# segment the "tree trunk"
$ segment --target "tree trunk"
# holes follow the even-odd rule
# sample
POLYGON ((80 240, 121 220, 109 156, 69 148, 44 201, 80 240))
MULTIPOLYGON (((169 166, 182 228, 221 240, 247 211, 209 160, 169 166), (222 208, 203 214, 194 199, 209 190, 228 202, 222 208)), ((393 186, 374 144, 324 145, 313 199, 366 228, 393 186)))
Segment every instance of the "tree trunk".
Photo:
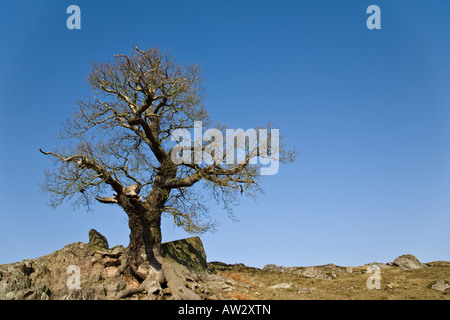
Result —
POLYGON ((143 203, 139 198, 135 197, 135 191, 118 202, 128 215, 130 232, 130 241, 128 249, 128 255, 129 263, 133 272, 142 279, 147 279, 150 275, 155 274, 155 279, 161 283, 165 281, 162 268, 162 264, 163 260, 161 252, 161 216, 166 202, 169 196, 171 190, 160 186, 159 182, 167 178, 173 178, 176 174, 176 166, 170 161, 164 161, 161 166, 161 173, 155 178, 154 187, 150 192, 143 203))
POLYGON ((146 291, 148 294, 153 293, 155 281, 160 284, 159 290, 167 288, 173 299, 200 299, 200 297, 186 286, 186 280, 183 274, 185 267, 169 259, 163 260, 161 249, 161 216, 165 203, 169 197, 170 189, 154 188, 146 198, 145 201, 123 197, 119 197, 119 203, 128 215, 130 232, 130 241, 127 253, 128 263, 134 275, 142 280, 141 286, 130 291, 126 289, 122 295, 127 295, 134 292, 146 291))
POLYGON ((134 274, 143 280, 147 278, 149 275, 153 274, 158 278, 154 280, 160 281, 162 266, 161 243, 161 214, 153 211, 154 212, 141 212, 129 215, 130 241, 128 248, 128 257, 129 263, 134 274))
POLYGON ((130 231, 130 240, 128 248, 128 262, 134 274, 143 280, 153 274, 158 282, 164 282, 162 268, 161 239, 162 241, 161 230, 161 215, 166 201, 171 190, 166 190, 159 188, 154 188, 149 194, 143 202, 139 199, 126 197, 120 199, 120 203, 127 214, 130 231))

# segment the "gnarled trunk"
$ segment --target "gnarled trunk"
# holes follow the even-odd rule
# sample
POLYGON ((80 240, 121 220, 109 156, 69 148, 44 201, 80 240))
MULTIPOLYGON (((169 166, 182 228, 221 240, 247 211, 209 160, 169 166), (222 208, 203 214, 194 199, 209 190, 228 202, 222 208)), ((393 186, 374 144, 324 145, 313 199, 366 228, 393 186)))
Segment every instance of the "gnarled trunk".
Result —
POLYGON ((135 189, 131 188, 127 195, 120 200, 119 203, 128 215, 130 232, 130 242, 128 248, 128 261, 134 274, 142 279, 147 279, 150 275, 155 274, 156 278, 154 279, 162 283, 164 277, 162 267, 161 242, 162 238, 161 233, 161 217, 165 204, 169 197, 171 189, 162 187, 160 183, 168 178, 172 178, 176 176, 176 167, 169 159, 161 164, 161 172, 155 177, 154 186, 143 202, 135 189))
POLYGON ((160 188, 154 188, 144 201, 134 198, 122 199, 121 204, 128 216, 128 222, 130 230, 130 239, 127 256, 129 264, 134 274, 143 280, 147 278, 151 275, 155 275, 155 281, 163 282, 161 244, 162 237, 161 232, 161 215, 166 201, 167 201, 170 190, 164 190, 160 188))
POLYGON ((133 273, 142 279, 146 279, 150 274, 154 273, 155 275, 161 272, 162 267, 161 242, 161 214, 157 212, 145 211, 133 214, 129 214, 130 242, 128 248, 128 260, 133 273))

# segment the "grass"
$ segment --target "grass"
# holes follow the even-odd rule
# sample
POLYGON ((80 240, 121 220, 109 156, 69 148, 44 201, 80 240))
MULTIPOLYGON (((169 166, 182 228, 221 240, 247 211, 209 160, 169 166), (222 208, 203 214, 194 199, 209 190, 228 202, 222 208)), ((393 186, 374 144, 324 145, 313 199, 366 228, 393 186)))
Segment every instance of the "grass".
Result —
POLYGON ((240 300, 251 300, 255 299, 262 300, 409 300, 413 299, 428 300, 449 300, 450 288, 443 292, 431 289, 432 285, 438 280, 450 281, 450 267, 441 267, 433 266, 411 271, 405 271, 395 267, 381 269, 381 289, 367 289, 366 282, 369 276, 365 267, 354 267, 354 273, 346 273, 344 269, 332 280, 309 278, 299 274, 277 272, 245 267, 238 270, 234 268, 223 268, 212 271, 244 285, 235 287, 234 291, 223 294, 225 298, 240 300), (281 283, 292 283, 291 288, 271 290, 267 287, 281 283), (304 292, 298 293, 302 287, 304 292))

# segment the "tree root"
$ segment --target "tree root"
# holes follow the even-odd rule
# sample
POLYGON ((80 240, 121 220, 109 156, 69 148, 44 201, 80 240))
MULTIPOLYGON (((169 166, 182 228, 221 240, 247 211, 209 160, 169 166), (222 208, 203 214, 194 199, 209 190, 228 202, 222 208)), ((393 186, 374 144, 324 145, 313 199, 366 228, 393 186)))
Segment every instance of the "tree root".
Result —
POLYGON ((147 299, 153 300, 162 295, 163 289, 162 284, 154 280, 154 276, 152 274, 137 287, 126 289, 119 292, 115 295, 115 299, 123 299, 136 294, 148 293, 147 299))
POLYGON ((127 289, 121 291, 116 294, 115 298, 118 299, 122 299, 126 298, 135 294, 139 294, 144 292, 145 290, 145 288, 141 286, 138 286, 140 287, 127 289))
MULTIPOLYGON (((135 294, 143 294, 147 293, 146 299, 153 300, 157 299, 170 300, 203 300, 200 296, 191 289, 193 280, 189 275, 190 273, 188 269, 171 259, 165 258, 160 271, 152 272, 147 277, 138 287, 126 289, 119 292, 115 295, 115 299, 123 299, 131 296, 135 294)), ((130 266, 127 267, 132 271, 130 266)))

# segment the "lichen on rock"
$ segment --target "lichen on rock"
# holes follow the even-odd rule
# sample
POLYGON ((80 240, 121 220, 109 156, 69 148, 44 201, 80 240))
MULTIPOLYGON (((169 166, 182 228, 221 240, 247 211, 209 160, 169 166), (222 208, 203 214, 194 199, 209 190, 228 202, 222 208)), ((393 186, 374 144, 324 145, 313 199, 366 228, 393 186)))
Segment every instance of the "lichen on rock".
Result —
POLYGON ((95 229, 91 229, 89 232, 89 244, 92 248, 99 249, 109 249, 109 245, 107 240, 105 236, 104 236, 96 230, 95 229))

